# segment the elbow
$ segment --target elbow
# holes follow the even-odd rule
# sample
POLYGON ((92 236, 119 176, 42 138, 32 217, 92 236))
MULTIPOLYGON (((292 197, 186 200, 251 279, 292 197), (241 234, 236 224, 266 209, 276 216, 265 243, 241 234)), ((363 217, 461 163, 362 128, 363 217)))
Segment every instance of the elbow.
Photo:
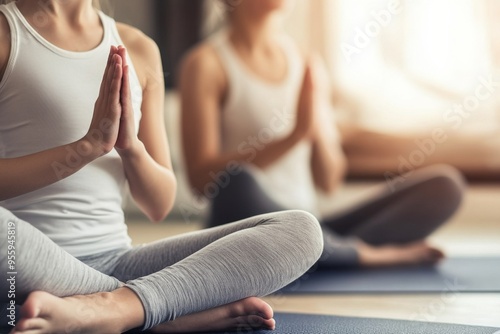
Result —
POLYGON ((321 184, 318 185, 319 189, 324 193, 328 195, 334 193, 338 188, 341 182, 342 181, 332 177, 331 179, 321 183, 321 184))
POLYGON ((319 181, 317 185, 319 189, 323 192, 328 195, 333 193, 338 190, 338 189, 343 182, 345 178, 347 171, 347 164, 345 159, 339 159, 336 171, 327 174, 319 181))
POLYGON ((338 185, 337 184, 329 183, 323 187, 322 191, 327 194, 331 194, 335 192, 335 191, 338 187, 338 185))
POLYGON ((166 210, 160 211, 162 210, 158 210, 154 212, 150 212, 148 215, 149 220, 154 223, 159 223, 163 221, 168 215, 170 211, 171 210, 166 210))
POLYGON ((168 215, 172 210, 174 206, 176 197, 177 189, 177 182, 175 177, 173 177, 170 183, 169 190, 164 195, 164 200, 149 209, 146 214, 151 222, 158 223, 166 219, 168 215))
POLYGON ((188 170, 188 178, 189 184, 193 193, 200 194, 204 194, 205 188, 207 184, 207 179, 203 176, 207 174, 203 169, 199 168, 200 169, 196 169, 188 170))
POLYGON ((175 201, 175 194, 173 194, 173 196, 167 201, 165 201, 164 205, 160 207, 155 210, 150 212, 149 217, 150 220, 155 223, 158 223, 166 219, 167 216, 169 215, 173 208, 175 201))
POLYGON ((163 222, 161 221, 165 220, 168 215, 171 211, 174 205, 175 200, 175 196, 172 196, 174 197, 163 205, 163 206, 149 210, 147 214, 148 217, 151 222, 156 223, 163 222))
MULTIPOLYGON (((210 163, 203 164, 193 163, 193 165, 199 165, 195 168, 187 168, 187 176, 190 188, 192 193, 198 197, 210 199, 213 191, 212 186, 221 187, 221 182, 218 178, 220 173, 228 173, 227 170, 217 166, 217 163, 209 162, 210 163)), ((230 161, 226 166, 226 168, 229 168, 230 161)), ((228 174, 233 175, 232 172, 228 174)))

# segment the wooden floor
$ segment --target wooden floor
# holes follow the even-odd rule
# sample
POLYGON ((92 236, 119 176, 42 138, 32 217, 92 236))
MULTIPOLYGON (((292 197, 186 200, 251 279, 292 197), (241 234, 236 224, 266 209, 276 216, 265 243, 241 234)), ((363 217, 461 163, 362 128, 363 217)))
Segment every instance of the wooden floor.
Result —
MULTIPOLYGON (((453 323, 500 327, 500 293, 494 294, 460 293, 444 291, 438 294, 396 295, 392 294, 368 295, 276 296, 266 298, 276 311, 299 312, 348 316, 371 317, 453 323)), ((463 208, 450 222, 433 236, 431 241, 440 246, 450 255, 500 255, 500 186, 482 186, 470 186, 463 208)), ((187 224, 170 217, 165 223, 159 224, 148 223, 141 219, 130 219, 129 230, 135 244, 144 243, 168 236, 198 229, 202 226, 196 223, 187 224)), ((358 184, 351 187, 353 192, 362 191, 364 186, 358 184)))

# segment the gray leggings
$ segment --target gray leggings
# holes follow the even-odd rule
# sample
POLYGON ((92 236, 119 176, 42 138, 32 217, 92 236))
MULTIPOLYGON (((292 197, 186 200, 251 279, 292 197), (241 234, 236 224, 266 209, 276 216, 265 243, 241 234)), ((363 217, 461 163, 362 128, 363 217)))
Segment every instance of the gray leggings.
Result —
POLYGON ((319 224, 314 216, 302 211, 288 211, 258 216, 222 226, 168 238, 149 244, 123 250, 77 259, 66 252, 33 226, 17 218, 7 210, 0 208, 0 303, 6 303, 9 287, 7 283, 7 231, 9 222, 14 222, 16 227, 16 300, 20 305, 31 291, 42 290, 60 297, 116 290, 125 282, 127 287, 136 292, 144 306, 146 318, 143 329, 148 329, 163 322, 173 320, 178 317, 223 305, 251 296, 264 296, 277 290, 296 279, 309 269, 321 255, 323 244, 319 224))
MULTIPOLYGON (((456 212, 462 200, 465 187, 463 177, 456 169, 445 165, 437 165, 416 170, 402 182, 393 182, 392 187, 387 183, 380 185, 377 191, 372 197, 353 207, 321 220, 324 238, 324 250, 318 265, 320 267, 345 266, 354 266, 358 264, 358 256, 356 248, 356 239, 360 239, 369 244, 376 245, 391 243, 406 243, 424 239, 439 227, 456 212)), ((287 209, 274 202, 264 191, 249 172, 244 171, 232 177, 229 183, 212 202, 211 211, 207 224, 209 226, 217 226, 232 221, 259 214, 287 209)))

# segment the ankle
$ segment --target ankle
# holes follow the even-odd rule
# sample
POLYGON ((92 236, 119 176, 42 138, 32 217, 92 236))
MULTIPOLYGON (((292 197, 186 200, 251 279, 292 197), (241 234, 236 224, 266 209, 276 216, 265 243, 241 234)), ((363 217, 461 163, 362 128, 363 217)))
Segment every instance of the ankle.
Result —
POLYGON ((372 268, 384 267, 396 265, 402 262, 403 258, 400 253, 398 256, 397 249, 391 246, 386 245, 384 246, 376 246, 365 244, 358 249, 359 263, 361 267, 372 268))
POLYGON ((377 265, 377 257, 378 249, 364 242, 360 241, 357 245, 358 256, 359 260, 359 265, 363 267, 372 267, 377 265))
POLYGON ((103 300, 110 302, 111 306, 116 309, 122 322, 122 326, 121 331, 123 332, 143 326, 145 321, 145 313, 143 305, 136 293, 132 290, 126 287, 122 287, 109 293, 104 293, 103 300))

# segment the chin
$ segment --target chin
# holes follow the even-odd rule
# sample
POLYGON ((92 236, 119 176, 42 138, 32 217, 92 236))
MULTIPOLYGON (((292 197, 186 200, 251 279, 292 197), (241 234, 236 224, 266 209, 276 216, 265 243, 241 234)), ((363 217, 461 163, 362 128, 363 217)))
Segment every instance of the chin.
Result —
POLYGON ((254 10, 261 12, 265 12, 278 11, 286 9, 293 1, 291 0, 246 0, 247 4, 252 6, 254 10))

